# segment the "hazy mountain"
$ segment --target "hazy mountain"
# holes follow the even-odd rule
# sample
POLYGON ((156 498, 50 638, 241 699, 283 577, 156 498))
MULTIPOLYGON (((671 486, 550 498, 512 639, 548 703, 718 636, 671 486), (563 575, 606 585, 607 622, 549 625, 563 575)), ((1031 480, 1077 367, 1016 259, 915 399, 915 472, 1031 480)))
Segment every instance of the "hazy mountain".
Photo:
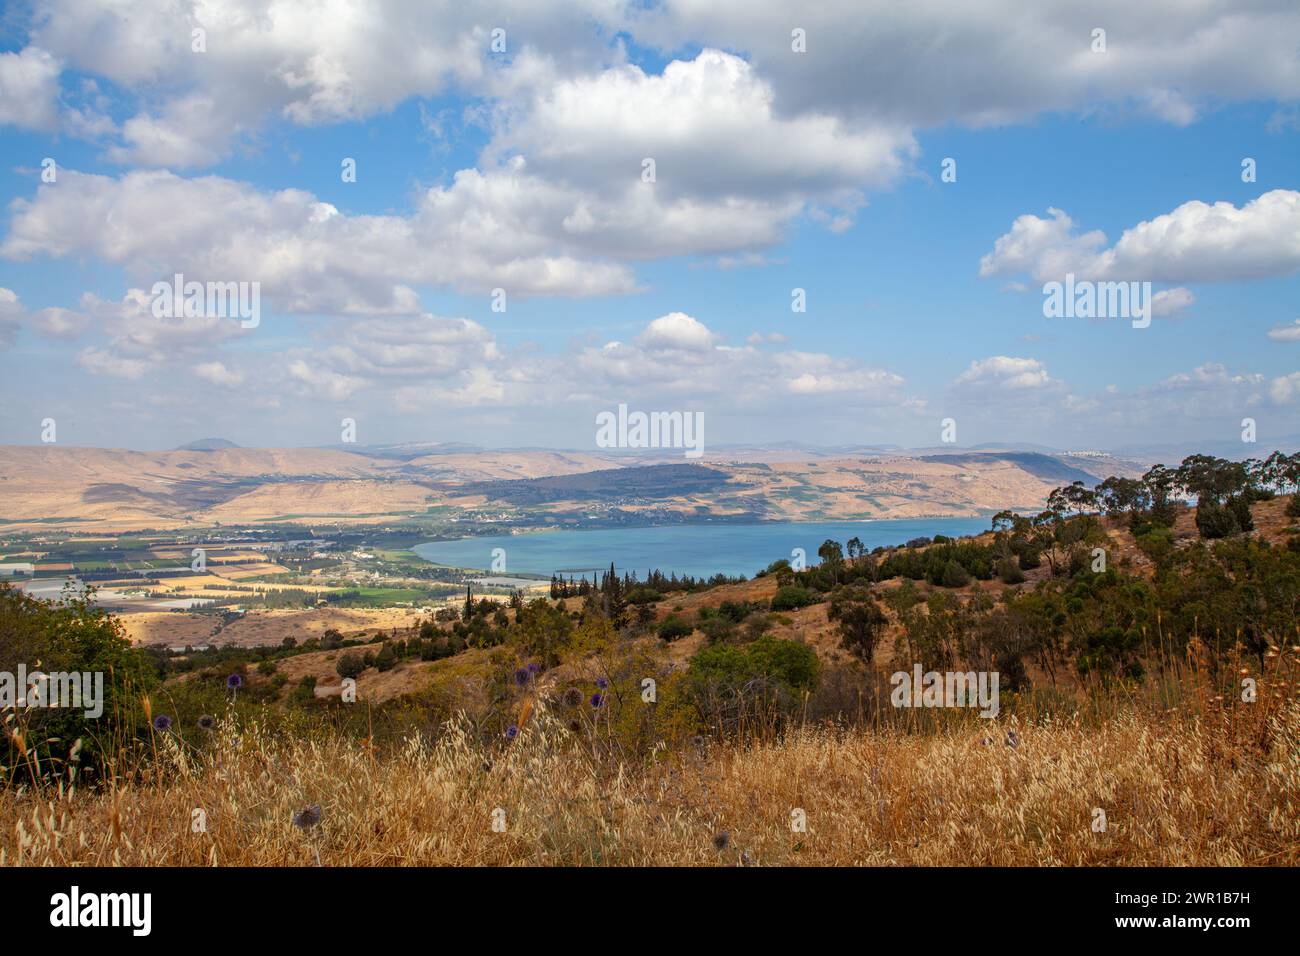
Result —
POLYGON ((222 438, 205 438, 177 447, 176 451, 214 451, 239 448, 240 446, 233 442, 222 438))

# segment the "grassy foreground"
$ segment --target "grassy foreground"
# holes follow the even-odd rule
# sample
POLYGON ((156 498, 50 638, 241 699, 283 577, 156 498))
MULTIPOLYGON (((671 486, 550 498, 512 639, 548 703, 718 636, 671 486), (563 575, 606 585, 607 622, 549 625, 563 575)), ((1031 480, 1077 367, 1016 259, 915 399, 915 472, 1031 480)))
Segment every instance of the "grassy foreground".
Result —
POLYGON ((1300 860, 1300 707, 1294 700, 1248 721, 1229 711, 1200 716, 1130 710, 1094 726, 1079 721, 981 722, 929 733, 806 728, 743 747, 694 743, 685 754, 660 753, 649 765, 625 766, 600 758, 546 714, 535 714, 513 742, 485 746, 454 725, 433 745, 412 739, 404 748, 381 756, 356 740, 274 738, 256 726, 220 721, 202 758, 185 753, 169 735, 159 735, 155 774, 107 793, 67 789, 6 792, 0 810, 0 864, 9 865, 567 865, 1296 865, 1300 860), (294 815, 314 804, 321 808, 318 824, 303 819, 294 815), (193 832, 196 807, 206 816, 206 832, 193 832), (492 829, 496 808, 504 812, 504 831, 492 829), (801 809, 807 832, 791 828, 801 809))

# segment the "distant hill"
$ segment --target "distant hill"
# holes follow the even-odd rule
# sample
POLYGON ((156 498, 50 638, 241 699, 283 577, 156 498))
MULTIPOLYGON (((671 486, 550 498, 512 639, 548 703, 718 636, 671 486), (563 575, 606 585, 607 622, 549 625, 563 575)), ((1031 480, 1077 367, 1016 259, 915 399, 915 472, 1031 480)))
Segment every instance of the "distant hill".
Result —
POLYGON ((177 451, 214 451, 239 448, 240 446, 233 442, 222 438, 205 438, 177 447, 177 451))
POLYGON ((627 498, 666 499, 715 491, 727 484, 729 476, 723 472, 693 464, 638 466, 532 479, 486 482, 465 486, 463 493, 480 494, 517 505, 532 505, 577 499, 593 501, 627 498))
MULTIPOLYGON (((996 458, 1012 462, 1028 473, 1046 482, 1063 485, 1079 480, 1091 487, 1099 481, 1094 475, 1064 463, 1059 458, 1032 452, 1008 452, 999 454, 996 458)), ((991 456, 987 454, 926 455, 922 460, 954 465, 975 465, 987 461, 991 456)))

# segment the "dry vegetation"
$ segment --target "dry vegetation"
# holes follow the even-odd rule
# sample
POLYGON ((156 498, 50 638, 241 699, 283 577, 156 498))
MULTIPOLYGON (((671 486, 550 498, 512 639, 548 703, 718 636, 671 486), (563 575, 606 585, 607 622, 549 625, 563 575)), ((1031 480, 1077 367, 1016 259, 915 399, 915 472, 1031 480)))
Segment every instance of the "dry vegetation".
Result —
POLYGON ((1300 862, 1300 706, 1293 701, 1271 708, 1150 715, 1132 709, 1093 726, 1076 719, 993 725, 974 721, 929 734, 803 729, 743 747, 700 743, 637 766, 602 758, 598 740, 575 736, 546 714, 536 714, 513 742, 482 746, 464 726, 454 726, 433 745, 415 738, 389 754, 377 754, 363 741, 283 737, 223 720, 204 756, 186 753, 170 735, 157 734, 158 773, 111 792, 8 792, 0 809, 0 863, 8 865, 316 865, 374 865, 587 864, 636 865, 1295 865, 1300 862), (318 826, 296 827, 293 814, 313 804, 322 808, 318 826), (791 832, 791 812, 805 811, 807 832, 791 832), (191 832, 196 807, 206 813, 206 832, 191 832), (505 832, 491 828, 495 808, 505 811, 505 832), (1095 807, 1106 812, 1106 831, 1094 831, 1095 807))

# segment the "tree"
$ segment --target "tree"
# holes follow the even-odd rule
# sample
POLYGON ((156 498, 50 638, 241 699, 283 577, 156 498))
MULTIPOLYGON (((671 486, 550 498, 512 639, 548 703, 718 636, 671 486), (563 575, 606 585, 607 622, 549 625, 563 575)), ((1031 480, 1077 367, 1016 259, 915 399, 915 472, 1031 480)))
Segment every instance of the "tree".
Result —
POLYGON ((833 582, 837 580, 837 573, 844 560, 844 553, 840 544, 834 540, 828 539, 818 548, 818 555, 821 559, 824 567, 829 571, 833 582))
POLYGON ((1179 481, 1178 474, 1161 464, 1156 464, 1141 477, 1150 499, 1150 517, 1155 524, 1166 527, 1171 526, 1176 516, 1173 497, 1179 481))
MULTIPOLYGON (((67 780, 66 771, 75 750, 82 773, 102 771, 110 742, 133 738, 146 724, 141 701, 157 682, 158 675, 148 656, 132 647, 119 620, 93 604, 91 592, 70 596, 57 603, 35 599, 5 583, 0 583, 0 670, 15 680, 21 663, 30 674, 102 674, 99 714, 88 696, 95 696, 94 684, 82 687, 82 706, 38 707, 6 709, 0 763, 0 781, 55 773, 67 780), (20 734, 25 752, 17 746, 20 734)), ((27 696, 28 687, 12 687, 15 696, 27 696)))
POLYGON ((869 664, 872 660, 875 649, 887 623, 887 619, 873 595, 865 588, 843 589, 832 597, 828 610, 828 620, 837 623, 841 640, 841 646, 869 664))
POLYGON ((864 546, 859 537, 855 536, 850 538, 846 544, 848 555, 850 558, 855 560, 861 557, 864 553, 864 546))

